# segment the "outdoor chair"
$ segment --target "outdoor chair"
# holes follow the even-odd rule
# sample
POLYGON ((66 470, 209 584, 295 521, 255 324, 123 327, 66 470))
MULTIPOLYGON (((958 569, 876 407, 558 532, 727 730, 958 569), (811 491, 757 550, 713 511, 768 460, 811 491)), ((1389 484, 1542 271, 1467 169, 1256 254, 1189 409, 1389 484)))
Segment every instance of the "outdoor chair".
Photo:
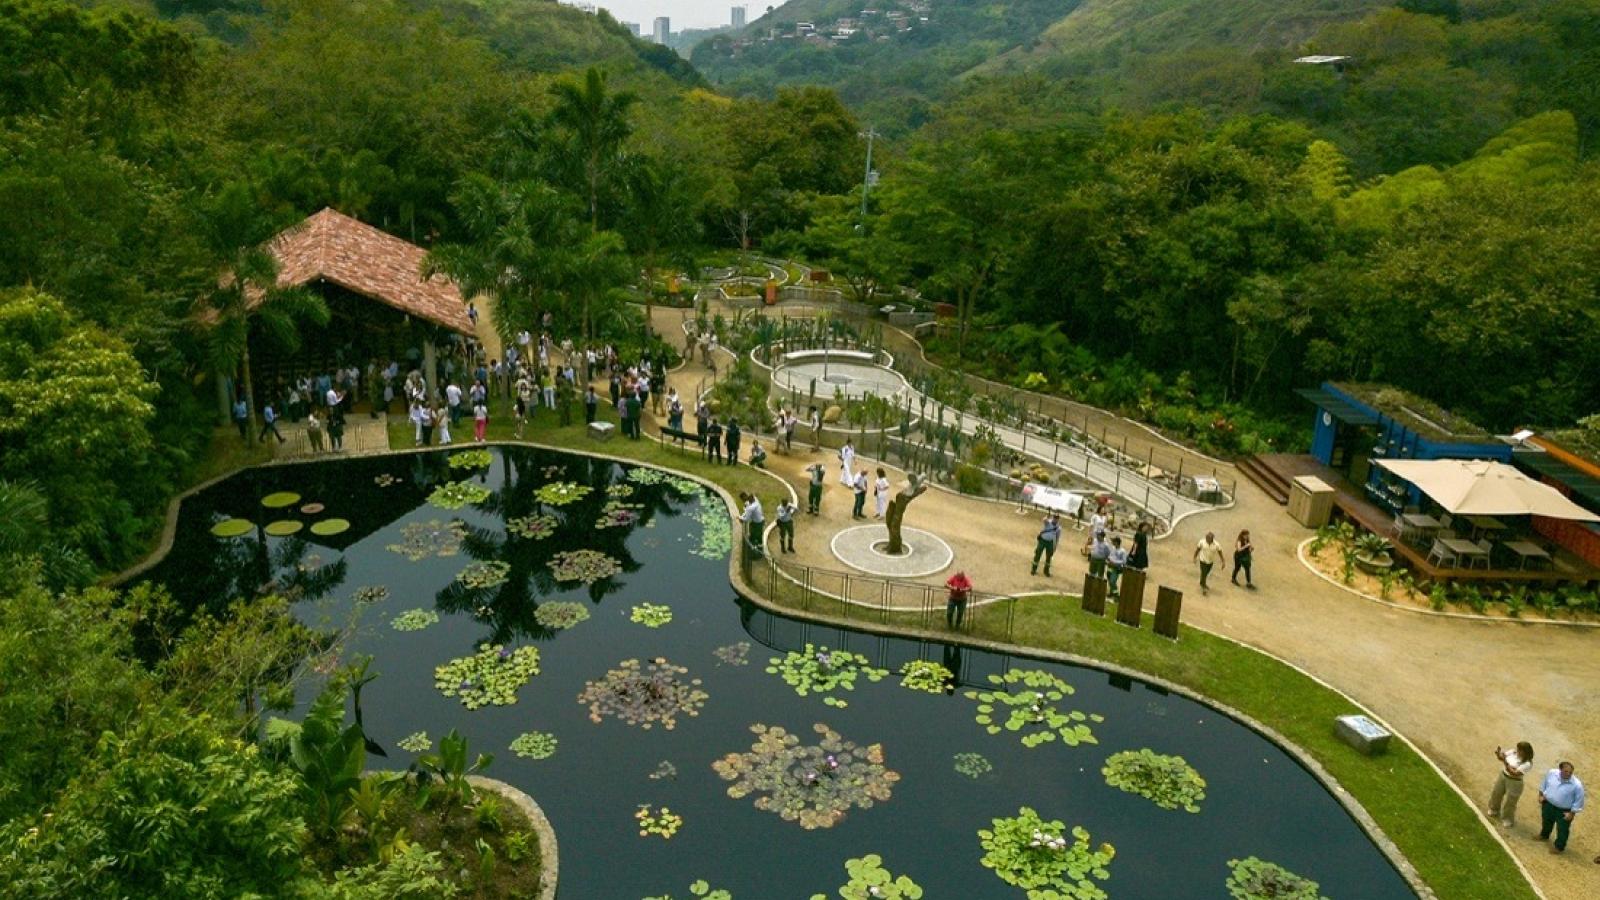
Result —
POLYGON ((1402 518, 1402 514, 1397 512, 1389 530, 1398 539, 1403 540, 1407 535, 1408 527, 1402 518))
POLYGON ((1453 516, 1448 513, 1442 513, 1437 517, 1442 531, 1451 529, 1454 521, 1453 516))
POLYGON ((1472 563, 1475 568, 1481 560, 1483 568, 1488 569, 1493 567, 1491 563, 1493 547, 1491 543, 1486 539, 1481 539, 1475 542, 1481 551, 1483 555, 1472 558, 1472 563))
POLYGON ((1435 540, 1428 556, 1428 562, 1442 568, 1454 568, 1457 563, 1457 558, 1454 553, 1447 548, 1441 540, 1435 540))

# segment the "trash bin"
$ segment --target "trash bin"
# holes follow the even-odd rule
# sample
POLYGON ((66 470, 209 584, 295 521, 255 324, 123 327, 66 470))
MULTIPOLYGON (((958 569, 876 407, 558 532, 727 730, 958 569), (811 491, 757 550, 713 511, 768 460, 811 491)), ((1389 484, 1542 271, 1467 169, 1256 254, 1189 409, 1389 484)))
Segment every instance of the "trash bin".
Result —
POLYGON ((1288 511, 1292 518, 1299 523, 1310 528, 1321 528, 1329 523, 1335 492, 1333 488, 1315 476, 1301 476, 1293 479, 1288 502, 1288 511))

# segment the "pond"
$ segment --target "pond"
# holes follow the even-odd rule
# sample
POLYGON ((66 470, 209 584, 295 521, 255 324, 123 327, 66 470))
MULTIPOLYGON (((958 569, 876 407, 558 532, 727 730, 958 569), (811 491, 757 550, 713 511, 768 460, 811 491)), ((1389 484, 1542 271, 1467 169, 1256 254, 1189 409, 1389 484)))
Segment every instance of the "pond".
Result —
POLYGON ((365 727, 389 755, 371 766, 402 769, 415 758, 398 742, 421 731, 433 741, 457 727, 475 750, 496 755, 489 773, 526 791, 543 806, 559 834, 563 898, 683 897, 699 878, 742 899, 835 896, 849 859, 875 853, 934 897, 1005 898, 1026 896, 983 865, 978 832, 1027 806, 1116 849, 1101 889, 1125 899, 1224 897, 1230 860, 1256 856, 1319 882, 1326 897, 1377 900, 1415 895, 1334 798, 1286 753, 1236 721, 1157 687, 1092 669, 814 626, 761 611, 735 596, 727 576, 729 519, 714 494, 663 472, 530 448, 496 448, 458 468, 444 452, 265 467, 240 473, 184 501, 172 552, 146 576, 169 585, 180 602, 208 609, 268 582, 298 598, 297 611, 309 625, 350 627, 343 657, 370 654, 379 677, 363 691, 365 727), (1196 814, 1108 786, 1101 769, 1111 753, 1143 749, 1183 757, 1206 781, 1196 814), (505 706, 506 686, 487 692, 469 669, 436 678, 436 667, 475 655, 483 644, 504 646, 513 660, 486 663, 510 667, 536 647, 538 670, 505 706), (903 687, 899 669, 914 659, 945 665, 961 683, 931 692, 903 687), (539 760, 511 752, 512 741, 534 731, 555 738, 555 753, 539 760), (640 809, 682 817, 675 835, 641 834, 640 809), (987 707, 997 733, 978 721, 987 707))

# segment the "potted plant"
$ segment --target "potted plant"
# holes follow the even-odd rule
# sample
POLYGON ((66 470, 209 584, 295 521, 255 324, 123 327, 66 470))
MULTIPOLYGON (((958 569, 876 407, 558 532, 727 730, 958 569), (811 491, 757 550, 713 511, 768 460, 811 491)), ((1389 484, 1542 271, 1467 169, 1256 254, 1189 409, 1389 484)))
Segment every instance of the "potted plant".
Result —
POLYGON ((1355 554, 1354 559, 1357 568, 1368 574, 1377 575, 1387 571, 1393 567, 1394 561, 1390 551, 1390 542, 1382 536, 1370 532, 1357 537, 1354 543, 1355 554))

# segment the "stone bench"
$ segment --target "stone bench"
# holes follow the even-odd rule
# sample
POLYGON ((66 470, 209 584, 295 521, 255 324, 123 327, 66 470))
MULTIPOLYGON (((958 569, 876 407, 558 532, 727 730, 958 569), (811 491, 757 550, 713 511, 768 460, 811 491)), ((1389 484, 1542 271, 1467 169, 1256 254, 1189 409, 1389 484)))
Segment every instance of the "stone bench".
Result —
POLYGON ((598 421, 589 423, 588 428, 588 434, 590 438, 599 441, 609 441, 615 432, 616 427, 613 423, 607 422, 598 421))

